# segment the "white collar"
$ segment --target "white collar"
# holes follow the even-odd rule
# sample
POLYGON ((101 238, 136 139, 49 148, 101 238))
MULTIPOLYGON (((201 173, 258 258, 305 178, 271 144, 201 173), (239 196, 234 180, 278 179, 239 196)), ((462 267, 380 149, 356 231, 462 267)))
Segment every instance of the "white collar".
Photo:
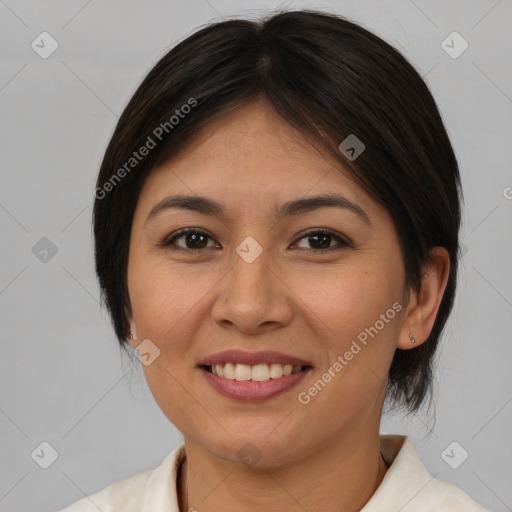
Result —
MULTIPOLYGON (((380 435, 381 453, 389 467, 378 489, 360 512, 382 512, 382 510, 394 510, 404 512, 425 512, 442 508, 454 512, 489 512, 474 501, 471 497, 455 486, 437 480, 430 474, 419 458, 412 439, 408 436, 394 435, 380 435)), ((183 445, 173 450, 156 469, 150 472, 143 491, 140 511, 147 512, 163 511, 170 512, 179 512, 176 486, 178 469, 185 456, 185 450, 183 445)))

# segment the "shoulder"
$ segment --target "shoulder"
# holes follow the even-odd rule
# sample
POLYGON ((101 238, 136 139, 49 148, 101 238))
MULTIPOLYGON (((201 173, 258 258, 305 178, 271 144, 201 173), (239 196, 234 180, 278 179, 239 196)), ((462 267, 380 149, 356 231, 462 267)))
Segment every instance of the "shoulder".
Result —
POLYGON ((56 512, 98 512, 99 509, 103 512, 113 512, 116 510, 122 510, 126 512, 134 511, 140 509, 140 500, 150 478, 152 471, 146 471, 115 483, 107 487, 88 496, 82 498, 65 508, 56 512))
POLYGON ((459 488, 437 479, 431 475, 420 459, 412 440, 409 436, 387 435, 380 435, 381 451, 389 467, 387 473, 374 495, 361 512, 380 512, 384 503, 392 509, 404 512, 490 512, 459 488))
POLYGON ((183 447, 178 447, 168 454, 160 465, 155 469, 139 473, 123 480, 117 482, 101 490, 82 498, 63 509, 55 512, 96 512, 100 511, 105 512, 138 512, 144 508, 148 500, 159 499, 169 500, 169 479, 175 472, 175 467, 182 457, 183 447))
POLYGON ((428 486, 428 491, 423 498, 425 511, 439 511, 468 512, 491 512, 478 503, 466 493, 459 488, 453 485, 433 478, 431 482, 428 486))

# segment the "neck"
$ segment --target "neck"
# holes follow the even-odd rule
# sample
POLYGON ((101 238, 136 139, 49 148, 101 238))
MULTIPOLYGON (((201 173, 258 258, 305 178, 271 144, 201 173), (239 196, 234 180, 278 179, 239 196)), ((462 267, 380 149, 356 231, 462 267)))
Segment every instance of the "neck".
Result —
POLYGON ((285 509, 322 510, 343 510, 347 512, 357 512, 367 503, 379 486, 388 468, 380 455, 379 430, 371 436, 362 436, 360 432, 345 436, 335 444, 329 443, 309 455, 295 460, 293 464, 262 469, 250 468, 216 457, 193 442, 185 441, 186 458, 180 467, 177 486, 180 511, 185 512, 196 509, 201 512, 210 512, 221 510, 229 512, 265 510, 271 512, 285 509))

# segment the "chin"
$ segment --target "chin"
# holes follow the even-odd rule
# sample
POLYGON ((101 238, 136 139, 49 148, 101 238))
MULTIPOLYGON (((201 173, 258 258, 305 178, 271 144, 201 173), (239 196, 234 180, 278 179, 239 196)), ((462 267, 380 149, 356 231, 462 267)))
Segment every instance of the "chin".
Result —
POLYGON ((288 464, 303 452, 301 445, 299 428, 295 437, 291 432, 282 432, 276 433, 276 421, 261 424, 256 428, 243 428, 228 430, 231 435, 225 433, 220 437, 206 439, 202 437, 200 444, 213 455, 221 459, 250 468, 264 470, 288 464), (267 424, 269 428, 261 428, 267 424))

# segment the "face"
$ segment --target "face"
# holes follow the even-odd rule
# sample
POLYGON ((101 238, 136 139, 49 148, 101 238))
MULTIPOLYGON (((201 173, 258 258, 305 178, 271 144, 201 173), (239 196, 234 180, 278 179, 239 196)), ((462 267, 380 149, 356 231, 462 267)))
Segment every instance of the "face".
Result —
POLYGON ((130 322, 139 339, 130 341, 135 348, 144 339, 149 354, 143 367, 150 390, 162 411, 187 439, 216 457, 236 462, 245 451, 256 450, 270 467, 333 446, 339 440, 363 431, 378 431, 388 369, 393 357, 405 312, 404 270, 397 235, 389 214, 349 177, 346 171, 310 145, 304 137, 282 120, 262 98, 212 121, 180 154, 150 174, 139 197, 132 227, 128 269, 128 286, 133 315, 130 322), (201 196, 220 205, 225 215, 176 206, 153 210, 162 200, 174 195, 201 196), (341 197, 338 206, 304 202, 301 208, 284 208, 284 204, 328 194, 341 197))

